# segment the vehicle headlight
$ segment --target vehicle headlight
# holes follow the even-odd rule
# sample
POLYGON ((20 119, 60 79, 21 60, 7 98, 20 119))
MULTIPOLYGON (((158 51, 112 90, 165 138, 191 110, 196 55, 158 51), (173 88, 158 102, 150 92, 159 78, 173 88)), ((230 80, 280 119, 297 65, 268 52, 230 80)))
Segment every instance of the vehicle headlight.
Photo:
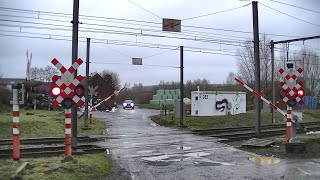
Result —
POLYGON ((127 103, 123 103, 123 106, 127 106, 127 103))
POLYGON ((131 106, 134 106, 134 103, 131 103, 131 106))

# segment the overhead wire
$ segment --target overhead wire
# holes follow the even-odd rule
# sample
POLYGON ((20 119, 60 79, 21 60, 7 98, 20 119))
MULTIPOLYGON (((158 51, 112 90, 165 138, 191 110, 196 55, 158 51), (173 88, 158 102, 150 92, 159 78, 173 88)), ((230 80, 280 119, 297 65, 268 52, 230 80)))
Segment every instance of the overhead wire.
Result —
POLYGON ((207 14, 197 16, 188 18, 182 19, 182 21, 193 20, 191 19, 196 19, 209 16, 222 13, 231 11, 246 7, 247 6, 251 4, 252 3, 248 3, 248 4, 242 6, 229 9, 221 11, 219 11, 207 14))
POLYGON ((320 14, 320 11, 318 11, 306 8, 294 5, 282 2, 281 2, 274 0, 270 0, 270 1, 285 5, 297 8, 312 12, 320 14))
MULTIPOLYGON (((144 64, 140 65, 133 65, 136 66, 144 66, 159 67, 164 67, 169 68, 167 67, 174 68, 179 68, 181 67, 173 66, 162 65, 148 64, 144 64)), ((123 65, 128 65, 132 66, 132 64, 128 63, 117 63, 101 62, 93 61, 89 63, 96 64, 108 64, 123 65)))
POLYGON ((130 0, 126 0, 129 2, 144 10, 159 18, 162 19, 161 17, 154 13, 141 6, 136 3, 135 3, 130 0))
MULTIPOLYGON (((221 55, 237 57, 242 57, 240 56, 235 54, 226 53, 218 52, 214 52, 208 51, 211 49, 203 49, 203 50, 195 48, 196 47, 186 47, 185 46, 184 51, 189 52, 194 52, 198 53, 207 54, 221 55)), ((121 43, 114 42, 116 43, 110 42, 104 42, 90 41, 93 43, 99 43, 106 44, 119 45, 140 47, 151 48, 164 49, 173 50, 168 47, 162 46, 164 47, 156 46, 139 45, 135 45, 126 43, 121 43)), ((12 35, 4 34, 0 33, 0 36, 19 37, 28 38, 32 38, 50 40, 56 40, 67 41, 71 41, 71 39, 59 38, 53 37, 49 38, 41 37, 30 36, 20 35, 12 35)), ((87 41, 85 40, 81 40, 80 38, 79 42, 81 42, 85 43, 87 41)), ((282 61, 284 60, 274 59, 277 61, 282 61)), ((320 65, 320 64, 314 63, 312 64, 315 65, 320 65)), ((247 57, 251 58, 248 56, 242 56, 243 57, 247 57)), ((265 58, 261 58, 259 59, 263 59, 265 58)))
MULTIPOLYGON (((163 33, 177 35, 182 35, 191 36, 195 38, 195 39, 200 37, 203 38, 222 38, 218 36, 222 36, 225 40, 234 40, 236 41, 247 40, 248 38, 237 36, 221 34, 205 32, 193 31, 189 30, 191 31, 185 30, 187 31, 179 32, 180 33, 161 31, 161 33, 163 33), (210 36, 213 35, 215 36, 210 36)), ((159 28, 158 26, 146 25, 131 23, 129 23, 130 25, 139 26, 153 27, 158 29, 150 29, 134 28, 126 26, 123 27, 119 26, 115 26, 100 24, 98 24, 83 22, 80 24, 85 25, 100 26, 107 27, 122 28, 139 30, 140 31, 144 31, 159 32, 159 28)), ((4 14, 0 14, 0 18, 1 16, 8 17, 21 18, 25 19, 44 20, 52 21, 56 22, 69 23, 69 21, 63 20, 53 19, 49 18, 37 17, 21 16, 4 14)), ((128 23, 119 22, 115 22, 113 21, 110 23, 118 23, 128 25, 128 23)))
MULTIPOLYGON (((106 33, 124 35, 144 36, 149 37, 167 38, 172 39, 177 39, 195 41, 219 44, 233 46, 243 46, 240 44, 244 42, 240 41, 235 41, 218 39, 192 38, 184 37, 168 36, 149 33, 141 33, 125 31, 120 31, 105 29, 91 28, 83 27, 79 27, 80 32, 102 33, 106 33)), ((61 28, 61 26, 56 24, 41 23, 33 22, 27 22, 12 20, 6 20, 0 19, 0 21, 14 22, 17 23, 25 23, 37 25, 54 26, 52 27, 46 27, 32 26, 18 25, 4 24, 0 24, 0 26, 17 27, 21 29, 22 28, 40 29, 57 30, 68 31, 72 31, 71 26, 63 26, 68 28, 61 28)))
MULTIPOLYGON (((64 17, 66 16, 70 18, 72 17, 72 14, 62 13, 53 12, 43 11, 28 10, 22 9, 13 8, 1 7, 0 5, 0 9, 7 11, 16 11, 26 13, 39 14, 43 14, 53 16, 64 17)), ((136 20, 130 19, 112 18, 95 16, 87 15, 79 15, 80 17, 80 19, 90 19, 98 21, 108 19, 116 20, 120 21, 133 22, 145 23, 150 24, 155 24, 160 25, 163 23, 160 23, 149 21, 136 20)), ((235 30, 219 28, 204 27, 198 26, 194 26, 182 25, 182 27, 197 29, 212 30, 229 32, 233 32, 247 34, 252 34, 252 32, 247 31, 235 30)), ((272 36, 292 37, 300 37, 298 36, 287 35, 281 34, 265 33, 261 33, 259 34, 264 34, 272 36)))
POLYGON ((292 18, 306 23, 316 26, 320 27, 320 25, 318 24, 312 23, 308 21, 302 19, 291 15, 283 12, 281 11, 266 5, 260 2, 258 3, 270 9, 285 15, 292 18))
POLYGON ((142 59, 145 59, 153 57, 167 53, 178 49, 180 48, 172 48, 174 49, 170 49, 167 51, 163 51, 165 52, 158 53, 151 55, 142 57, 142 59))
MULTIPOLYGON (((177 49, 179 47, 176 45, 169 45, 157 44, 141 42, 127 41, 111 39, 107 39, 97 38, 92 37, 91 39, 96 42, 99 43, 109 44, 113 44, 117 45, 126 44, 130 43, 132 47, 133 46, 146 47, 146 46, 150 47, 151 46, 155 48, 159 48, 162 49, 160 47, 169 47, 164 49, 169 49, 169 51, 177 49)), ((54 37, 66 37, 71 38, 71 36, 62 35, 43 33, 38 33, 28 32, 16 31, 0 30, 1 33, 1 31, 3 32, 20 33, 31 34, 36 35, 47 36, 47 38, 43 37, 41 38, 48 39, 54 39, 54 37)), ((220 49, 199 48, 197 48, 199 47, 190 47, 191 49, 195 49, 200 52, 203 51, 207 50, 212 51, 216 51, 221 52, 230 53, 230 52, 220 48, 220 49)), ((130 58, 132 57, 128 55, 119 51, 113 49, 109 47, 109 49, 110 49, 120 54, 130 58)), ((278 52, 283 52, 285 51, 280 48, 275 48, 275 51, 278 52)), ((290 52, 290 54, 300 54, 302 53, 296 52, 290 52)), ((81 36, 78 38, 82 39, 86 39, 86 37, 81 37, 81 36)), ((185 46, 185 48, 188 48, 188 46, 185 46)), ((253 48, 253 45, 252 47, 249 48, 253 48)), ((231 52, 233 53, 235 53, 236 52, 231 52)), ((0 25, 1 27, 1 23, 0 25)))

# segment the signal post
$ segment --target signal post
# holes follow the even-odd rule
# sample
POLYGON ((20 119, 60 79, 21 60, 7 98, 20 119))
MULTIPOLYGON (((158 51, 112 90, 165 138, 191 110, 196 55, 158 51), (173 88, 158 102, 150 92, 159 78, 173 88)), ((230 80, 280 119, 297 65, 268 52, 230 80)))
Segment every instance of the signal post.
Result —
POLYGON ((73 78, 73 74, 76 70, 82 63, 83 61, 79 58, 70 68, 66 69, 57 59, 54 59, 50 62, 62 73, 60 78, 56 75, 52 76, 52 80, 56 85, 52 86, 50 93, 54 99, 52 104, 55 108, 61 105, 65 108, 65 151, 64 153, 66 157, 72 156, 71 155, 71 117, 72 119, 71 112, 71 107, 81 107, 84 103, 84 87, 80 83, 83 78, 80 74, 75 78, 73 78))

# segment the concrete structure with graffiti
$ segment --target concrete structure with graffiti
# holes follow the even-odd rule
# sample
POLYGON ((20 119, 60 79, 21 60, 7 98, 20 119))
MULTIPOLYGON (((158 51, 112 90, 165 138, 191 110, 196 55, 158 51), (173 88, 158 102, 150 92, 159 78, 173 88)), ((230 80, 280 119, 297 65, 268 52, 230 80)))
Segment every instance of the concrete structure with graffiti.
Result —
POLYGON ((227 114, 233 115, 242 113, 246 113, 246 92, 219 91, 195 91, 191 92, 191 115, 194 116, 210 116, 229 115, 227 114))

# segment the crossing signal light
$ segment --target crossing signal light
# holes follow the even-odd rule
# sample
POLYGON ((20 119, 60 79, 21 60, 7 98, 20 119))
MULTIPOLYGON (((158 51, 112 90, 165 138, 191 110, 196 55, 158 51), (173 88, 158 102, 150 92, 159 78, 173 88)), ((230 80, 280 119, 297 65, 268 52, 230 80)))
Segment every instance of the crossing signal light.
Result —
POLYGON ((73 100, 69 98, 65 98, 61 103, 61 104, 64 108, 68 109, 72 108, 75 104, 73 100))
POLYGON ((304 94, 304 90, 301 89, 297 91, 297 95, 300 97, 303 97, 305 93, 304 94))
POLYGON ((75 87, 74 91, 77 96, 81 98, 82 97, 84 96, 84 89, 83 85, 80 85, 79 83, 79 85, 75 87))
POLYGON ((55 98, 60 95, 61 91, 60 87, 56 86, 53 86, 50 90, 50 95, 54 98, 55 98))

